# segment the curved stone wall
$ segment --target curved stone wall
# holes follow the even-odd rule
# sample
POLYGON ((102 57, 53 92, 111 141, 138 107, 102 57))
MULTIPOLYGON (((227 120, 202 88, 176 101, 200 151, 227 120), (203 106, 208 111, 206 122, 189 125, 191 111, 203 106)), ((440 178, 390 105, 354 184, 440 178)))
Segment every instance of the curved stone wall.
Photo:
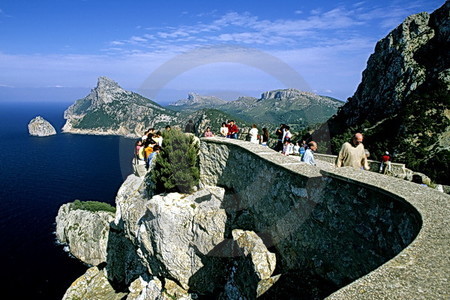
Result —
POLYGON ((450 270, 448 254, 449 246, 448 205, 450 197, 431 189, 413 183, 379 174, 346 168, 322 170, 298 161, 298 157, 286 157, 267 148, 243 141, 217 138, 203 138, 200 151, 201 185, 218 185, 226 188, 230 196, 224 205, 229 216, 230 229, 238 228, 257 232, 277 255, 277 261, 281 262, 278 269, 283 278, 296 273, 307 273, 312 276, 319 277, 333 287, 327 293, 330 299, 431 298, 442 298, 449 294, 448 277, 450 270))

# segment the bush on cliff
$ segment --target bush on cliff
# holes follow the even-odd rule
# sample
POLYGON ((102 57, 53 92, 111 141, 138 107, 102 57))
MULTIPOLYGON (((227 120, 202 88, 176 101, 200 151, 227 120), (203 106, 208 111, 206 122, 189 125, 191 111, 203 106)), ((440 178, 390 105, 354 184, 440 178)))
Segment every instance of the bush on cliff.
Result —
POLYGON ((71 204, 70 208, 73 210, 78 210, 76 209, 90 211, 92 212, 103 211, 115 213, 116 212, 116 208, 107 203, 95 201, 84 201, 76 200, 71 204))
POLYGON ((152 182, 154 183, 154 189, 157 194, 162 193, 175 192, 188 193, 192 192, 194 187, 199 184, 199 178, 198 155, 199 145, 195 141, 195 137, 192 135, 185 134, 178 130, 171 130, 163 134, 163 146, 161 152, 157 157, 151 175, 152 182))

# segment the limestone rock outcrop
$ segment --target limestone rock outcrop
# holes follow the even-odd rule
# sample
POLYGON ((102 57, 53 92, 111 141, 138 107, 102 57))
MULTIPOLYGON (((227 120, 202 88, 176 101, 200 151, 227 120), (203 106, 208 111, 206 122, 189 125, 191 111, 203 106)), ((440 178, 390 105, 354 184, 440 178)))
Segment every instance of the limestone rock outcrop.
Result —
POLYGON ((80 277, 72 284, 63 297, 63 300, 88 299, 96 300, 101 299, 115 300, 119 300, 123 299, 126 293, 116 293, 114 289, 110 284, 108 280, 103 271, 96 267, 91 267, 93 268, 88 269, 85 274, 80 277))
POLYGON ((376 44, 374 53, 370 57, 362 76, 362 80, 355 93, 341 109, 319 130, 313 134, 315 140, 323 144, 331 141, 331 150, 335 153, 339 151, 340 145, 354 133, 360 131, 365 134, 365 145, 377 159, 386 151, 396 154, 395 160, 405 163, 408 168, 427 174, 435 181, 450 185, 449 171, 450 165, 450 145, 449 141, 450 131, 449 97, 450 93, 450 23, 450 2, 446 1, 442 6, 431 14, 425 12, 409 16, 396 28, 376 44))
POLYGON ((207 186, 190 195, 173 193, 152 196, 147 185, 148 178, 130 175, 119 189, 116 199, 116 214, 83 211, 71 209, 71 203, 62 206, 58 213, 56 234, 59 241, 69 245, 71 253, 85 262, 99 267, 90 270, 76 281, 68 291, 66 295, 91 295, 86 286, 88 281, 92 281, 92 289, 101 289, 102 294, 110 294, 110 287, 117 293, 122 292, 127 294, 128 299, 192 299, 191 292, 200 295, 210 295, 220 294, 227 299, 237 291, 239 295, 252 298, 263 293, 275 283, 279 276, 272 276, 276 265, 275 254, 268 251, 263 242, 254 232, 234 229, 231 233, 228 215, 223 202, 226 197, 224 188, 207 186))
POLYGON ((57 134, 57 133, 54 127, 46 120, 42 117, 41 116, 37 116, 29 122, 28 127, 29 134, 33 136, 44 137, 53 135, 57 134))
POLYGON ((68 245, 70 253, 85 263, 94 266, 106 261, 107 255, 107 247, 109 232, 109 225, 114 219, 114 213, 102 211, 93 212, 85 210, 72 208, 72 203, 68 203, 61 206, 56 217, 56 239, 62 244, 68 245))
POLYGON ((63 128, 63 132, 90 134, 119 135, 136 137, 142 135, 146 129, 153 127, 158 128, 173 123, 176 118, 175 113, 144 97, 136 93, 125 90, 112 80, 106 77, 100 77, 96 87, 84 98, 78 100, 64 112, 64 118, 67 120, 63 128))
POLYGON ((142 178, 131 175, 119 191, 117 199, 117 211, 115 221, 116 226, 121 227, 129 240, 137 247, 140 258, 150 274, 175 279, 183 288, 188 289, 190 277, 203 267, 202 256, 207 254, 224 239, 225 226, 227 218, 225 210, 220 208, 222 198, 224 194, 224 190, 220 188, 205 189, 188 196, 176 193, 171 193, 165 196, 157 195, 147 201, 142 196, 146 192, 142 189, 138 192, 140 186, 143 182, 142 178), (135 191, 130 198, 130 189, 135 191))

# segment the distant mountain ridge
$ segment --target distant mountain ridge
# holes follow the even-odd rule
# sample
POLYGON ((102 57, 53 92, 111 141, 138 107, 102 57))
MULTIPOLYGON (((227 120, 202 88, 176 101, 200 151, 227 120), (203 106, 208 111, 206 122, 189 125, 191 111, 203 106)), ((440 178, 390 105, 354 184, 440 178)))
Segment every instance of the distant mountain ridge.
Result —
POLYGON ((168 105, 168 108, 175 110, 185 109, 186 107, 190 110, 194 110, 206 108, 210 108, 213 106, 219 106, 224 104, 228 101, 226 101, 214 96, 203 96, 193 92, 188 94, 188 98, 186 99, 179 100, 173 103, 168 105))
POLYGON ((195 95, 196 97, 189 95, 188 99, 178 101, 168 106, 168 108, 190 112, 203 108, 217 109, 240 118, 250 123, 255 123, 263 126, 271 124, 276 125, 284 123, 300 128, 312 124, 325 122, 331 116, 336 113, 338 108, 344 103, 334 98, 318 95, 313 93, 300 91, 296 89, 290 89, 282 89, 264 92, 260 98, 250 97, 241 97, 233 101, 225 101, 216 97, 195 95))

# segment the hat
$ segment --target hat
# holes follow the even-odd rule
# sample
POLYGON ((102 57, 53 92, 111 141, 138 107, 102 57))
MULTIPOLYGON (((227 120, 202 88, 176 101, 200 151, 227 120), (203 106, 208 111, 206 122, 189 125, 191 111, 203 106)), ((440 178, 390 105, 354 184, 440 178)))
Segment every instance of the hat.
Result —
POLYGON ((387 155, 389 155, 389 152, 387 151, 384 153, 387 155))

